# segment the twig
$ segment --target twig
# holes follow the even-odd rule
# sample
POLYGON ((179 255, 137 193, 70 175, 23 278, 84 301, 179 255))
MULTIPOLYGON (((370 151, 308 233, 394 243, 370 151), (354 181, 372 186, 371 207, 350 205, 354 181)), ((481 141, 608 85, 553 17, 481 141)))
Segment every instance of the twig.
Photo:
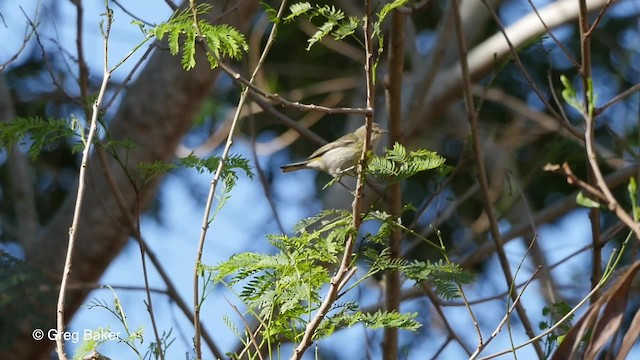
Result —
POLYGON ((223 62, 218 62, 219 67, 235 80, 239 82, 254 92, 268 99, 278 102, 281 106, 293 108, 302 111, 314 111, 323 112, 329 114, 356 114, 368 116, 373 114, 373 108, 359 108, 345 107, 331 108, 310 104, 305 104, 295 101, 290 101, 283 98, 279 95, 270 93, 256 86, 244 78, 223 62))
POLYGON ((536 6, 532 0, 527 0, 531 8, 544 28, 546 33, 553 41, 556 46, 562 51, 565 56, 574 67, 578 67, 579 65, 574 57, 568 49, 564 45, 561 41, 558 40, 551 30, 547 25, 545 21, 540 14, 536 6))
MULTIPOLYGON (((366 59, 364 67, 367 81, 367 108, 372 110, 365 113, 367 132, 364 142, 361 156, 357 166, 357 180, 352 209, 352 226, 356 233, 360 227, 363 218, 360 211, 365 182, 364 175, 365 161, 367 152, 371 145, 371 134, 373 119, 374 86, 373 79, 373 47, 371 41, 372 28, 371 21, 371 0, 365 0, 364 36, 365 40, 366 59)), ((355 236, 352 232, 347 238, 341 262, 335 274, 330 280, 329 289, 313 318, 308 322, 301 340, 294 350, 290 360, 300 360, 305 351, 311 346, 315 332, 322 321, 329 311, 332 305, 338 299, 340 287, 345 285, 344 279, 349 277, 353 249, 355 245, 355 236)))
MULTIPOLYGON (((78 0, 72 0, 72 2, 76 8, 76 46, 78 70, 79 77, 78 78, 78 85, 80 89, 80 93, 81 99, 85 100, 88 99, 89 89, 89 80, 88 67, 84 58, 83 41, 83 10, 82 1, 78 0)), ((84 106, 83 107, 88 119, 89 110, 84 106)), ((106 11, 110 13, 111 9, 107 7, 106 11)), ((107 14, 108 18, 112 16, 112 14, 107 14)))
MULTIPOLYGON (((106 29, 104 33, 104 56, 103 79, 97 98, 94 102, 92 108, 92 114, 89 131, 83 152, 79 175, 77 196, 75 206, 72 223, 69 229, 69 239, 57 305, 57 314, 56 321, 58 334, 63 334, 65 326, 65 301, 66 289, 71 269, 71 262, 77 235, 77 231, 84 195, 85 185, 89 155, 92 143, 96 133, 97 121, 100 110, 100 104, 102 103, 111 74, 108 63, 108 46, 110 27, 113 19, 109 10, 107 1, 107 15, 106 29)), ((56 350, 59 357, 63 360, 67 359, 64 349, 64 340, 61 335, 56 338, 56 350)))
POLYGON ((228 299, 225 299, 227 303, 240 317, 241 318, 243 323, 250 338, 250 342, 256 349, 256 354, 258 355, 259 359, 263 360, 263 358, 260 347, 252 331, 251 327, 236 306, 231 303, 228 299))
MULTIPOLYGON (((193 285, 194 327, 194 346, 197 359, 202 359, 201 340, 201 333, 200 312, 201 306, 199 292, 199 278, 201 262, 207 232, 210 222, 209 218, 217 185, 222 175, 223 169, 228 158, 233 141, 235 130, 243 107, 248 97, 248 92, 246 88, 241 94, 233 121, 232 121, 227 140, 217 168, 212 179, 205 207, 202 223, 202 228, 198 244, 194 272, 193 285)), ((278 22, 274 20, 274 24, 260 59, 254 70, 250 79, 247 83, 253 86, 253 82, 273 44, 277 32, 278 22)), ((189 5, 194 19, 194 23, 199 39, 203 39, 202 32, 198 24, 196 5, 194 0, 190 0, 189 5)), ((280 19, 284 11, 286 1, 282 1, 277 17, 280 19)), ((206 51, 215 58, 218 58, 213 50, 206 46, 206 51)), ((217 61, 221 69, 231 69, 218 60, 217 61)))
POLYGON ((263 192, 271 210, 274 219, 280 233, 284 234, 285 232, 284 228, 280 219, 280 217, 273 199, 273 195, 270 186, 269 182, 264 172, 260 163, 256 149, 255 121, 251 118, 252 136, 252 144, 251 148, 257 174, 258 174, 258 178, 262 186, 263 192))
POLYGON ((438 314, 446 329, 448 334, 448 337, 455 340, 462 348, 467 354, 467 355, 471 355, 472 352, 468 349, 466 345, 457 333, 454 331, 442 309, 443 306, 442 303, 436 294, 434 294, 433 290, 424 284, 421 284, 420 288, 431 302, 434 308, 438 314))
MULTIPOLYGON (((534 217, 535 224, 543 224, 554 220, 562 215, 567 213, 578 206, 575 200, 577 193, 576 191, 555 202, 551 205, 535 214, 534 217)), ((495 252, 495 243, 491 242, 487 242, 459 262, 464 267, 469 267, 482 261, 495 252)), ((616 187, 621 185, 640 170, 639 164, 635 164, 614 172, 608 175, 605 179, 607 183, 610 187, 616 187)), ((528 221, 526 221, 515 225, 502 236, 502 244, 517 238, 531 233, 532 229, 528 221)))
POLYGON ((121 91, 125 89, 128 83, 132 80, 133 76, 151 53, 153 49, 154 49, 158 46, 158 42, 156 41, 150 44, 148 48, 138 61, 133 67, 122 83, 114 90, 110 100, 106 102, 104 107, 105 111, 111 107, 116 98, 120 95, 121 91))
MULTIPOLYGON (((454 19, 460 55, 460 61, 463 83, 463 92, 469 120, 471 128, 471 134, 478 175, 485 211, 489 220, 491 236, 495 243, 498 257, 505 279, 507 286, 513 285, 513 278, 507 258, 504 249, 501 245, 501 236, 492 202, 481 146, 477 114, 474 105, 471 88, 471 81, 467 59, 467 48, 465 38, 463 32, 462 21, 457 0, 453 0, 454 19)), ((516 302, 517 295, 512 292, 511 296, 513 299, 519 316, 526 333, 531 338, 535 336, 533 328, 524 308, 520 304, 516 302)), ((535 350, 539 357, 542 358, 544 353, 538 343, 533 343, 535 350)))
POLYGON ((598 291, 603 287, 606 282, 606 278, 603 278, 597 286, 593 289, 576 305, 552 326, 547 329, 543 332, 519 345, 515 346, 511 349, 498 352, 493 354, 479 359, 480 360, 487 360, 495 358, 499 356, 507 354, 536 342, 540 340, 557 329, 559 327, 565 322, 572 318, 579 308, 586 304, 594 293, 598 291))
MULTIPOLYGON (((115 5, 121 9, 124 13, 128 15, 135 20, 136 20, 150 27, 151 27, 155 26, 152 23, 148 22, 137 16, 128 10, 117 0, 112 0, 115 5)), ((173 9, 174 11, 177 9, 173 9)))
POLYGON ((23 15, 26 17, 28 22, 32 28, 35 36, 36 42, 40 49, 42 56, 44 62, 48 73, 51 78, 53 85, 63 94, 73 101, 78 102, 74 97, 69 94, 58 80, 55 75, 53 68, 51 64, 43 43, 37 30, 38 25, 31 20, 23 10, 23 15))
POLYGON ((603 112, 610 107, 615 104, 619 101, 633 94, 634 94, 640 90, 640 83, 634 85, 628 89, 619 94, 602 106, 594 110, 594 114, 597 115, 603 112))
MULTIPOLYGON (((25 35, 23 36, 23 40, 21 45, 18 50, 14 53, 12 57, 2 64, 0 64, 0 72, 3 72, 5 68, 17 60, 17 59, 24 50, 27 44, 31 39, 35 32, 35 27, 36 25, 32 24, 27 26, 25 30, 25 35)), ((39 3, 36 9, 35 19, 36 17, 37 19, 40 7, 39 3)), ((24 9, 20 6, 21 11, 26 15, 24 9)))
MULTIPOLYGON (((103 173, 112 192, 119 208, 121 212, 124 216, 134 238, 138 243, 143 243, 146 250, 146 255, 153 265, 161 279, 163 280, 167 289, 164 291, 175 303, 189 321, 193 324, 194 318, 187 303, 183 300, 168 273, 164 268, 162 263, 148 245, 140 233, 136 229, 135 220, 131 214, 123 194, 118 186, 108 165, 108 161, 105 152, 103 148, 99 147, 95 150, 98 155, 103 173)), ((205 341, 215 357, 219 359, 224 357, 208 331, 202 328, 203 337, 205 341)), ((149 287, 149 291, 155 291, 149 287)))
POLYGON ((526 282, 522 290, 518 295, 509 309, 494 331, 484 344, 476 349, 469 359, 476 359, 480 353, 484 350, 489 343, 495 339, 500 332, 502 328, 509 318, 525 291, 528 286, 533 280, 541 269, 540 265, 534 272, 530 278, 526 282))

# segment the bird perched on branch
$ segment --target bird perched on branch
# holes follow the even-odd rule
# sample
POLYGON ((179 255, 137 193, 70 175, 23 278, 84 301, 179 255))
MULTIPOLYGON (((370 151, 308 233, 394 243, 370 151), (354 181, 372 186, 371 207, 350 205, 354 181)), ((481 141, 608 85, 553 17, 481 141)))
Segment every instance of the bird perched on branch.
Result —
MULTIPOLYGON (((306 160, 281 166, 282 172, 287 172, 305 169, 313 169, 329 173, 332 177, 337 177, 354 168, 357 164, 361 156, 366 134, 366 125, 364 125, 353 132, 345 135, 336 140, 321 147, 311 154, 306 160)), ((376 146, 382 134, 388 132, 379 125, 373 122, 371 136, 371 141, 372 147, 376 146)))

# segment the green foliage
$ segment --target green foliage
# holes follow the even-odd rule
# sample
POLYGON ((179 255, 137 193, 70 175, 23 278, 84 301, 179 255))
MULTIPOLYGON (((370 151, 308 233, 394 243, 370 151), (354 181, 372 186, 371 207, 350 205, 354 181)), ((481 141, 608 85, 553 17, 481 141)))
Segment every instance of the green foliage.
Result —
MULTIPOLYGON (((196 65, 195 54, 196 40, 199 40, 199 36, 205 41, 210 51, 207 52, 207 57, 211 68, 215 68, 219 59, 225 57, 236 59, 240 59, 243 52, 247 51, 248 47, 243 34, 236 29, 226 24, 216 25, 212 25, 203 20, 197 20, 197 26, 194 26, 193 14, 189 8, 177 13, 169 22, 157 26, 148 32, 161 41, 168 33, 168 38, 169 48, 172 55, 176 55, 180 50, 180 38, 184 39, 182 46, 182 65, 185 70, 190 70, 196 65)), ((207 4, 199 4, 196 9, 198 15, 210 12, 212 7, 207 4)))
POLYGON ((561 93, 563 98, 565 102, 579 111, 582 109, 580 102, 577 97, 577 93, 572 84, 569 78, 564 75, 561 75, 560 79, 564 87, 561 93))
POLYGON ((564 88, 561 93, 564 100, 572 107, 577 110, 581 113, 587 115, 592 118, 594 113, 597 97, 594 92, 592 79, 588 79, 587 84, 587 89, 585 89, 586 96, 586 100, 588 104, 584 105, 578 97, 577 92, 571 83, 571 82, 565 75, 561 75, 560 79, 562 83, 564 88))
POLYGON ((395 143, 392 149, 385 149, 384 156, 373 156, 368 165, 368 172, 372 174, 379 180, 388 183, 398 182, 406 179, 420 172, 444 166, 445 159, 435 152, 421 149, 407 153, 406 148, 398 143, 395 143))
POLYGON ((600 204, 596 201, 584 195, 585 194, 581 191, 577 193, 576 199, 576 203, 581 206, 589 208, 599 208, 600 204))
POLYGON ((358 307, 354 304, 346 308, 335 315, 330 316, 322 323, 317 332, 325 336, 329 336, 337 329, 350 327, 360 323, 369 328, 374 329, 389 327, 400 328, 406 330, 415 331, 423 325, 415 320, 417 313, 406 314, 402 314, 395 312, 383 311, 379 310, 374 313, 364 313, 358 310, 352 313, 348 312, 358 307))
MULTIPOLYGON (((161 176, 178 167, 192 168, 201 173, 206 172, 213 173, 217 170, 221 158, 213 156, 206 158, 200 158, 191 153, 186 157, 177 159, 175 164, 167 163, 158 160, 150 163, 141 162, 136 166, 140 177, 142 180, 142 184, 145 184, 156 176, 161 176)), ((230 191, 236 184, 238 177, 236 170, 238 169, 243 170, 249 178, 253 179, 253 174, 248 160, 238 155, 230 155, 226 161, 222 169, 221 177, 230 191)))
POLYGON ((473 282, 475 278, 472 274, 466 272, 457 264, 440 260, 435 263, 420 261, 416 260, 406 266, 403 271, 407 277, 416 281, 425 281, 432 284, 435 288, 437 293, 445 299, 453 299, 460 296, 459 290, 462 285, 469 284, 473 282))
POLYGON ((393 10, 397 8, 405 5, 409 0, 396 0, 391 3, 386 4, 380 11, 377 15, 377 20, 373 24, 373 36, 378 37, 380 44, 380 49, 384 48, 383 47, 383 38, 381 28, 381 26, 384 21, 389 13, 393 10))
POLYGON ((32 118, 16 118, 9 122, 0 122, 0 146, 9 149, 16 144, 29 146, 28 153, 34 161, 46 147, 62 139, 77 135, 76 131, 79 127, 78 122, 70 123, 69 121, 58 119, 44 119, 37 117, 32 118))
POLYGON ((635 177, 631 177, 629 180, 629 183, 627 188, 628 194, 630 198, 632 209, 633 219, 637 222, 640 218, 640 210, 638 206, 638 202, 637 195, 638 197, 637 187, 637 183, 635 177))
MULTIPOLYGON (((548 307, 544 307, 541 314, 549 319, 546 321, 541 321, 538 326, 541 331, 545 331, 549 329, 560 319, 567 315, 573 309, 570 305, 563 301, 555 303, 548 307)), ((545 338, 545 357, 548 358, 567 333, 572 328, 571 321, 575 318, 572 314, 567 321, 559 325, 555 332, 550 333, 545 338)))
MULTIPOLYGON (((302 221, 295 227, 296 231, 295 236, 279 235, 268 236, 269 241, 279 251, 275 254, 269 255, 248 252, 234 255, 228 260, 216 266, 203 268, 214 273, 214 281, 223 283, 229 287, 236 288, 238 296, 246 306, 250 315, 256 317, 264 326, 262 333, 263 339, 270 344, 279 344, 283 338, 292 341, 298 341, 314 311, 318 309, 322 301, 321 291, 331 278, 330 268, 340 263, 347 239, 356 234, 351 226, 352 218, 349 212, 338 210, 327 210, 316 216, 302 221)), ((392 312, 362 313, 354 303, 335 304, 313 337, 318 338, 330 335, 337 327, 350 326, 359 323, 372 328, 387 327, 398 327, 409 330, 415 330, 421 325, 414 320, 416 314, 401 314, 392 312)), ((374 268, 378 270, 388 268, 388 250, 384 250, 383 254, 377 253, 372 249, 367 249, 370 258, 381 258, 385 263, 374 268)), ((365 277, 371 276, 374 272, 369 272, 365 277)))
POLYGON ((147 163, 143 162, 137 164, 137 168, 141 178, 142 178, 142 183, 145 184, 153 178, 157 176, 165 174, 176 167, 175 165, 166 163, 158 160, 151 163, 147 163))
POLYGON ((373 30, 372 37, 377 38, 378 42, 378 55, 375 60, 373 66, 374 84, 377 66, 384 50, 384 37, 382 33, 381 26, 384 21, 389 13, 393 10, 397 8, 405 5, 409 0, 396 0, 392 2, 385 5, 380 11, 377 15, 377 20, 373 24, 373 30))
POLYGON ((338 9, 334 6, 327 5, 314 7, 307 2, 300 3, 292 4, 290 7, 291 14, 284 18, 285 21, 291 21, 299 16, 304 15, 310 20, 316 17, 322 18, 324 22, 312 36, 308 41, 307 52, 315 44, 319 42, 326 36, 330 34, 334 39, 339 40, 343 39, 354 34, 356 29, 362 22, 356 17, 347 17, 342 10, 338 9))
POLYGON ((306 2, 300 2, 302 3, 298 3, 292 4, 289 8, 291 14, 284 18, 285 21, 289 21, 293 20, 297 17, 306 13, 312 9, 312 7, 310 3, 306 2))
MULTIPOLYGON (((269 242, 279 251, 271 255, 248 252, 234 255, 228 260, 212 267, 202 265, 203 270, 213 272, 213 281, 223 283, 234 290, 247 309, 243 315, 256 318, 262 325, 260 329, 262 341, 270 346, 280 344, 284 339, 295 342, 299 340, 315 311, 319 309, 322 300, 321 291, 331 279, 330 269, 338 265, 345 250, 346 239, 356 235, 352 225, 352 216, 350 212, 339 210, 326 210, 317 215, 301 221, 295 227, 295 236, 279 235, 268 235, 269 242)), ((378 221, 382 223, 376 234, 364 234, 362 249, 355 258, 362 258, 369 266, 369 270, 349 287, 342 290, 341 295, 349 291, 365 280, 382 271, 395 270, 417 283, 429 282, 444 299, 458 297, 460 286, 472 282, 473 276, 465 272, 457 265, 443 260, 436 262, 410 261, 400 258, 392 258, 388 248, 377 249, 366 244, 385 244, 391 231, 403 229, 397 220, 384 212, 373 211, 365 215, 364 221, 378 221)), ((416 314, 403 314, 395 312, 378 311, 374 313, 365 313, 359 310, 359 305, 353 302, 334 304, 315 332, 314 339, 330 336, 336 329, 360 324, 373 329, 387 327, 395 327, 413 331, 422 326, 415 320, 416 314)), ((239 331, 227 317, 226 321, 232 331, 239 336, 239 331)), ((404 211, 412 209, 408 205, 404 211)))
POLYGON ((270 22, 275 24, 279 24, 280 20, 277 15, 278 11, 270 5, 267 3, 261 0, 260 4, 262 7, 270 22))
POLYGON ((127 321, 127 317, 123 308, 120 300, 113 288, 106 286, 111 290, 113 297, 113 304, 108 304, 105 300, 93 299, 87 307, 90 309, 97 308, 106 310, 115 317, 122 326, 124 333, 122 337, 122 331, 113 331, 108 328, 100 328, 93 330, 91 337, 83 337, 83 342, 76 351, 73 359, 82 359, 89 354, 99 349, 99 347, 108 342, 114 341, 125 344, 136 354, 136 358, 143 359, 156 359, 160 358, 160 352, 165 353, 175 339, 172 336, 172 331, 164 332, 160 336, 160 345, 156 342, 151 342, 143 355, 138 346, 143 344, 144 340, 143 336, 144 332, 144 328, 140 326, 133 331, 127 321))
POLYGON ((474 275, 466 272, 457 264, 440 260, 436 262, 414 260, 410 261, 400 258, 391 258, 389 250, 384 250, 378 254, 371 249, 365 249, 365 257, 370 263, 370 272, 374 273, 386 270, 395 270, 400 272, 407 278, 413 280, 418 284, 424 282, 426 282, 433 285, 437 293, 443 298, 448 300, 460 297, 459 288, 463 285, 474 282, 474 275))
MULTIPOLYGON (((235 170, 238 169, 244 171, 246 176, 253 180, 253 174, 249 160, 244 158, 239 155, 230 155, 226 160, 222 169, 221 177, 229 187, 233 188, 238 178, 238 176, 235 170)), ((193 154, 191 154, 186 157, 177 160, 178 165, 195 169, 200 173, 206 171, 213 174, 218 168, 221 158, 213 156, 203 159, 198 157, 193 154)))

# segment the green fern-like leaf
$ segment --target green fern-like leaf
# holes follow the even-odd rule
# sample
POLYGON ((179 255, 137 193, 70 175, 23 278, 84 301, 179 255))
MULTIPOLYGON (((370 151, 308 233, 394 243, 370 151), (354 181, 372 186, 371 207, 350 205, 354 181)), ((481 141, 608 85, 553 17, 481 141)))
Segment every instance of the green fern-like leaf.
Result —
MULTIPOLYGON (((157 26, 149 31, 149 34, 155 36, 158 40, 162 40, 167 33, 169 34, 169 47, 171 55, 177 55, 180 51, 180 40, 183 39, 182 46, 182 51, 181 64, 185 70, 189 70, 196 66, 195 54, 196 42, 198 39, 198 28, 201 32, 202 38, 205 40, 208 47, 207 58, 211 68, 215 68, 219 58, 227 57, 234 59, 240 59, 243 53, 249 49, 243 34, 236 29, 226 24, 218 25, 212 25, 203 20, 198 20, 197 27, 194 24, 191 11, 188 9, 178 13, 168 22, 157 26)), ((211 5, 202 4, 197 7, 197 15, 211 12, 211 5)))
POLYGON ((290 21, 294 19, 299 16, 304 14, 311 10, 312 8, 311 4, 307 2, 300 2, 302 3, 298 3, 292 4, 289 8, 291 14, 284 18, 285 21, 290 21))
POLYGON ((137 168, 143 183, 147 182, 153 178, 167 173, 176 167, 175 165, 166 163, 158 160, 150 163, 142 162, 137 165, 137 168))
POLYGON ((326 21, 323 25, 319 27, 317 31, 312 35, 312 37, 307 40, 308 44, 308 45, 306 49, 308 51, 310 50, 312 46, 321 41, 324 37, 330 33, 337 24, 334 22, 330 21, 326 21))
POLYGON ((366 326, 373 329, 380 328, 395 328, 413 331, 415 331, 422 326, 416 321, 417 313, 405 314, 391 311, 380 311, 380 310, 372 314, 361 314, 361 322, 366 326))
POLYGON ((392 149, 386 149, 384 156, 373 156, 368 165, 368 171, 381 181, 389 183, 400 181, 415 175, 420 172, 444 166, 445 159, 435 152, 421 149, 407 153, 406 148, 398 143, 395 143, 392 149))
POLYGON ((351 218, 351 214, 349 211, 337 209, 330 209, 321 211, 318 215, 304 219, 297 223, 294 227, 294 233, 300 233, 305 232, 307 228, 318 223, 325 224, 329 223, 335 219, 340 219, 341 223, 350 222, 351 218))
POLYGON ((65 120, 57 119, 44 119, 37 117, 33 118, 17 118, 9 122, 0 122, 0 146, 10 150, 16 144, 29 146, 28 153, 35 161, 45 147, 49 146, 62 139, 76 136, 78 135, 74 130, 76 126, 65 120))
POLYGON ((346 22, 340 22, 337 29, 331 34, 336 40, 340 40, 345 38, 354 34, 356 29, 361 25, 360 19, 356 17, 349 17, 346 22))
MULTIPOLYGON (((239 155, 230 155, 227 159, 223 168, 221 176, 227 187, 227 192, 232 190, 238 179, 238 175, 236 174, 236 170, 243 170, 245 174, 248 178, 252 179, 254 175, 253 173, 248 159, 246 159, 239 155)), ((203 159, 199 158, 193 154, 191 154, 186 157, 177 160, 177 164, 189 168, 193 168, 200 173, 206 171, 213 174, 219 166, 220 158, 213 156, 203 159)))
POLYGON ((448 263, 441 261, 435 263, 418 261, 415 261, 404 266, 400 269, 406 277, 417 282, 421 282, 425 281, 433 284, 438 294, 446 299, 451 299, 459 297, 459 291, 458 286, 471 283, 474 279, 473 275, 464 271, 458 264, 448 263))

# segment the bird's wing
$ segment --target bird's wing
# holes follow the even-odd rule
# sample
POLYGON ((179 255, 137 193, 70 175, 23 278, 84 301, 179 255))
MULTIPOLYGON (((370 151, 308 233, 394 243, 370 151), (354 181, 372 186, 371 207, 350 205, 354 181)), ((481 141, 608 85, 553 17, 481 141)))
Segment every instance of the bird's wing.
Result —
POLYGON ((355 142, 356 141, 350 133, 338 139, 323 146, 318 149, 309 156, 308 159, 312 159, 321 156, 327 152, 336 148, 346 146, 355 142))

